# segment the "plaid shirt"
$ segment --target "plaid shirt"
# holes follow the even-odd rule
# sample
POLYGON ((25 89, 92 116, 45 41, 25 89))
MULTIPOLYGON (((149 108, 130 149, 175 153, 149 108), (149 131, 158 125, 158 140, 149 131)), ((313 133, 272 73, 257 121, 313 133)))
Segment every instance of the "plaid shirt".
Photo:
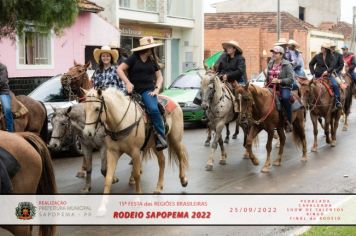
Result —
POLYGON ((102 71, 98 68, 93 75, 94 88, 96 89, 100 89, 104 90, 110 87, 115 87, 122 91, 126 92, 126 88, 124 83, 119 77, 116 71, 117 67, 118 66, 113 65, 103 71, 102 71))

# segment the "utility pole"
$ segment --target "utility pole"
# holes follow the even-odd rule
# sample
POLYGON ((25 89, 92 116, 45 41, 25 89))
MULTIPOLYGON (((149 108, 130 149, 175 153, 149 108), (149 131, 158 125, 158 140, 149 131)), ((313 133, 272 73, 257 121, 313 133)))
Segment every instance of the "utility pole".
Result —
POLYGON ((356 12, 356 8, 354 5, 353 10, 353 20, 352 29, 352 33, 350 47, 350 51, 355 52, 354 48, 352 47, 354 47, 355 35, 355 20, 356 12))
POLYGON ((277 0, 277 41, 279 41, 280 37, 281 24, 280 17, 280 0, 277 0))

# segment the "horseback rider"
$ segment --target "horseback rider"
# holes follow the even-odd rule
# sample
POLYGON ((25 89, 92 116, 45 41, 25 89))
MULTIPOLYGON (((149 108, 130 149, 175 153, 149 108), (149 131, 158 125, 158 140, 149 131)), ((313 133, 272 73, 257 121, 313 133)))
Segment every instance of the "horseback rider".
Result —
POLYGON ((293 83, 293 69, 291 63, 283 57, 284 52, 284 48, 280 46, 275 46, 270 50, 272 53, 272 57, 268 64, 267 69, 267 78, 265 83, 265 87, 274 88, 272 87, 276 86, 276 91, 279 91, 279 95, 281 100, 281 103, 287 115, 286 130, 288 132, 292 130, 292 113, 290 100, 291 92, 291 87, 293 83))
POLYGON ((341 102, 340 101, 340 90, 338 85, 337 82, 332 74, 333 71, 335 67, 335 59, 331 52, 329 43, 323 43, 321 46, 321 52, 313 57, 309 64, 310 71, 313 76, 314 74, 316 78, 326 77, 327 79, 331 81, 333 90, 335 95, 335 104, 337 108, 341 108, 342 106, 341 102))
POLYGON ((349 52, 348 47, 349 46, 345 45, 341 48, 343 52, 343 59, 345 63, 346 63, 348 67, 348 71, 347 71, 351 76, 355 84, 356 84, 356 72, 354 70, 356 66, 356 61, 355 56, 351 53, 349 52))
MULTIPOLYGON (((220 57, 214 67, 216 71, 221 77, 224 82, 228 81, 229 89, 234 92, 234 87, 238 84, 246 84, 247 79, 246 70, 246 66, 245 59, 243 55, 243 51, 239 45, 239 43, 233 40, 221 43, 224 49, 224 53, 220 57)), ((235 97, 234 100, 234 111, 238 113, 238 106, 235 97)))
POLYGON ((288 47, 291 58, 291 60, 292 66, 296 76, 304 77, 306 76, 304 70, 304 61, 301 52, 298 50, 299 46, 299 45, 295 40, 291 39, 288 42, 288 47))
POLYGON ((94 59, 98 63, 99 67, 95 71, 92 77, 93 83, 95 89, 100 89, 104 90, 110 87, 115 87, 125 93, 126 89, 124 82, 120 79, 117 73, 117 67, 116 63, 119 57, 118 50, 112 49, 108 46, 102 46, 100 49, 96 48, 93 53, 94 59))
POLYGON ((157 59, 154 48, 163 45, 162 43, 156 43, 152 36, 140 38, 140 46, 131 50, 134 53, 118 67, 117 71, 120 77, 125 83, 129 94, 133 93, 133 89, 141 95, 143 103, 145 104, 146 108, 157 134, 156 145, 156 149, 160 151, 167 148, 167 144, 163 119, 159 110, 157 96, 162 86, 163 78, 157 59), (125 71, 128 71, 128 78, 125 74, 125 71))
POLYGON ((6 124, 6 128, 8 132, 14 132, 14 124, 13 115, 11 111, 11 101, 10 88, 8 82, 8 73, 7 68, 4 64, 0 63, 0 97, 3 111, 5 118, 6 124))
POLYGON ((284 49, 284 53, 283 58, 284 59, 290 62, 292 62, 291 55, 290 51, 288 47, 288 43, 286 39, 285 38, 281 38, 273 45, 276 46, 280 46, 284 49))
POLYGON ((335 66, 334 68, 337 76, 339 76, 341 72, 342 71, 344 66, 343 55, 337 51, 336 50, 336 45, 334 41, 333 40, 330 44, 330 50, 333 56, 334 56, 335 62, 335 66))

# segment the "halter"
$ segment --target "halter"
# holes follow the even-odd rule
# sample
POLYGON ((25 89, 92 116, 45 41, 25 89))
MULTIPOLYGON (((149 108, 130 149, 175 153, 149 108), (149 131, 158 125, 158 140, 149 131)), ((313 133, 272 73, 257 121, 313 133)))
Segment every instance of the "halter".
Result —
MULTIPOLYGON (((92 97, 92 98, 96 98, 96 100, 87 100, 82 103, 85 103, 94 102, 102 104, 100 106, 99 113, 97 119, 93 122, 85 123, 85 125, 90 125, 95 124, 95 132, 94 136, 96 134, 99 123, 104 127, 105 131, 106 134, 110 136, 112 140, 117 141, 121 138, 125 137, 130 134, 130 133, 134 127, 138 126, 138 125, 141 120, 142 116, 136 121, 132 124, 126 128, 118 131, 113 131, 107 128, 106 127, 104 123, 101 119, 101 116, 104 109, 107 117, 107 107, 105 103, 104 96, 99 99, 98 99, 94 96, 87 96, 87 98, 92 97)), ((117 127, 121 126, 120 125, 126 117, 127 114, 129 110, 130 106, 132 102, 131 98, 128 106, 121 120, 118 124, 117 127)), ((135 121, 136 119, 136 114, 135 116, 135 121)))
MULTIPOLYGON (((63 76, 66 80, 66 83, 62 84, 64 89, 66 89, 69 93, 69 100, 70 102, 71 98, 77 98, 77 96, 72 90, 71 83, 77 78, 81 77, 86 74, 87 70, 86 68, 83 72, 75 76, 74 77, 68 74, 69 73, 64 73, 63 76)), ((83 99, 82 98, 78 98, 79 102, 83 99)))

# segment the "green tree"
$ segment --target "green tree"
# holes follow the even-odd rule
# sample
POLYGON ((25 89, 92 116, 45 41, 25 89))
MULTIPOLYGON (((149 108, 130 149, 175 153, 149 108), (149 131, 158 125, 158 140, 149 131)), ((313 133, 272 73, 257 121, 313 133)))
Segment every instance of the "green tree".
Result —
POLYGON ((70 26, 74 23, 78 13, 77 4, 77 0, 0 0, 0 38, 8 37, 14 40, 17 34, 21 36, 25 27, 30 26, 34 31, 43 32, 48 32, 53 29, 56 34, 58 34, 65 28, 70 26))

